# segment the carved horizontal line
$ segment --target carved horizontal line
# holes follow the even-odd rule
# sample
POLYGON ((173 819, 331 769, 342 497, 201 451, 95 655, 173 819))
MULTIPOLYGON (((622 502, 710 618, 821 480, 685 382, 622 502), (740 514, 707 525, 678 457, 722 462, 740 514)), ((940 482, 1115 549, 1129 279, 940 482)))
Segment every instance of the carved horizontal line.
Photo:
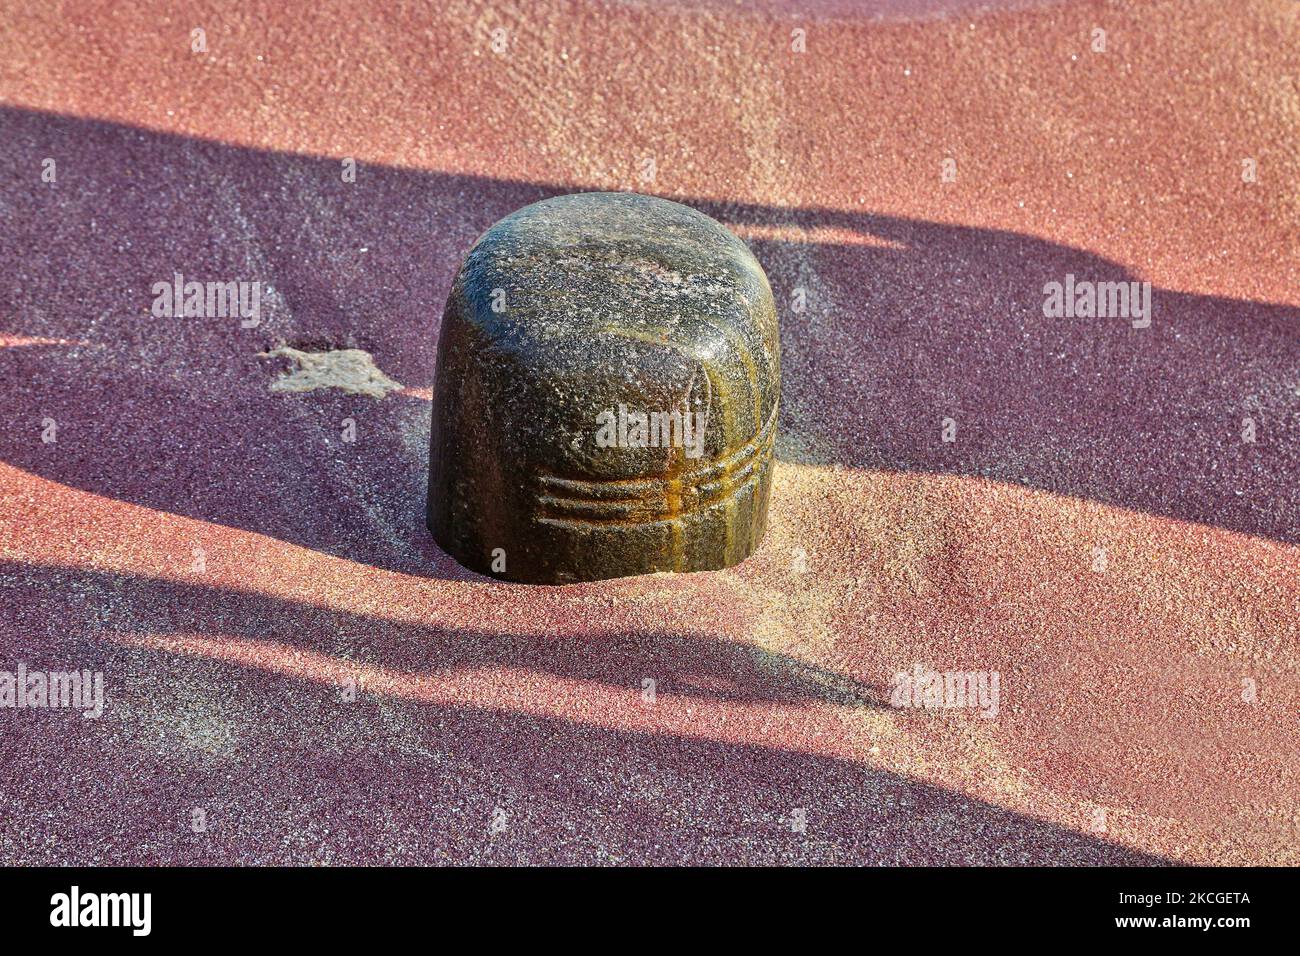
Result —
MULTIPOLYGON (((701 496, 688 504, 683 500, 682 508, 674 513, 662 513, 658 510, 643 505, 638 509, 643 515, 634 512, 626 515, 587 515, 577 514, 553 515, 545 514, 538 518, 538 523, 575 529, 613 527, 649 527, 657 525, 669 525, 735 499, 752 488, 763 478, 766 462, 755 463, 755 468, 741 481, 729 486, 724 493, 707 497, 701 496)), ((667 511, 668 504, 664 501, 663 512, 667 511)))
POLYGON ((726 496, 732 489, 749 480, 755 470, 771 460, 765 455, 758 455, 749 459, 734 471, 719 479, 699 485, 674 489, 669 485, 651 495, 635 499, 609 500, 543 495, 538 498, 544 510, 586 516, 614 519, 642 514, 656 515, 671 510, 670 500, 677 499, 676 510, 687 512, 709 506, 717 499, 726 496))
POLYGON ((541 495, 538 500, 545 512, 607 518, 614 520, 631 515, 668 513, 672 511, 688 512, 710 506, 717 499, 726 497, 732 489, 749 480, 755 471, 772 460, 765 446, 741 463, 732 471, 716 479, 696 485, 674 484, 673 479, 667 479, 652 492, 635 498, 606 499, 574 496, 541 495))
POLYGON ((752 461, 765 454, 774 441, 777 412, 775 406, 765 426, 742 447, 704 468, 672 477, 665 475, 610 479, 575 479, 549 475, 539 476, 543 496, 578 501, 607 502, 634 501, 667 494, 676 487, 675 493, 684 494, 692 490, 723 479, 741 470, 752 461))

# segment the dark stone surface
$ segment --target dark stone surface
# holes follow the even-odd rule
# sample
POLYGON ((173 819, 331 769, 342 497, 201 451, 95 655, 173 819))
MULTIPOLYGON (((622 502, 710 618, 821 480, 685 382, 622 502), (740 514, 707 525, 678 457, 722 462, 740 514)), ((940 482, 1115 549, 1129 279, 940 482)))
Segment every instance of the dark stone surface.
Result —
POLYGON ((662 571, 710 570, 737 564, 755 549, 765 530, 779 392, 778 328, 773 298, 763 270, 743 243, 713 219, 678 203, 626 193, 586 193, 550 199, 522 208, 491 227, 472 248, 453 286, 443 319, 434 389, 427 525, 442 548, 470 569, 517 582, 560 583, 662 571), (661 428, 644 436, 662 447, 638 447, 637 414, 657 414, 661 428), (671 417, 676 411, 683 425, 702 424, 702 441, 671 417))

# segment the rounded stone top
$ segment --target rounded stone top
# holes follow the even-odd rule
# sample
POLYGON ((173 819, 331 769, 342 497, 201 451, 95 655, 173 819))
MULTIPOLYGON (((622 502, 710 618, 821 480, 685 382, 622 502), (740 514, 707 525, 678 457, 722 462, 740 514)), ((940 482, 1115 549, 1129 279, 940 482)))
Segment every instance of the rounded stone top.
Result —
POLYGON ((475 307, 465 318, 475 323, 498 349, 511 351, 527 365, 544 367, 547 375, 586 379, 599 370, 644 363, 646 348, 685 350, 705 363, 739 346, 761 363, 775 347, 775 312, 767 279, 748 248, 735 235, 702 213, 672 201, 625 193, 586 193, 546 199, 507 216, 487 231, 471 250, 457 280, 464 302, 475 307))
MULTIPOLYGON (((472 537, 471 552, 487 537, 513 538, 517 552, 545 537, 553 551, 569 548, 556 529, 565 529, 589 550, 603 538, 626 538, 625 529, 642 526, 644 559, 606 558, 604 571, 668 570, 733 563, 744 535, 724 535, 720 553, 695 560, 682 533, 691 515, 720 505, 723 512, 767 475, 753 460, 769 457, 779 393, 779 349, 775 307, 765 274, 744 243, 711 218, 676 202, 627 193, 588 193, 545 199, 497 222, 474 244, 453 285, 441 330, 431 451, 430 525, 453 556, 480 570, 484 563, 462 559, 456 527, 472 537), (666 440, 641 441, 639 415, 651 423, 678 428, 666 440), (494 487, 498 502, 490 505, 475 497, 494 487)), ((566 580, 611 575, 587 572, 571 558, 532 557, 548 567, 539 579, 566 580)), ((509 554, 510 540, 497 544, 509 554)))

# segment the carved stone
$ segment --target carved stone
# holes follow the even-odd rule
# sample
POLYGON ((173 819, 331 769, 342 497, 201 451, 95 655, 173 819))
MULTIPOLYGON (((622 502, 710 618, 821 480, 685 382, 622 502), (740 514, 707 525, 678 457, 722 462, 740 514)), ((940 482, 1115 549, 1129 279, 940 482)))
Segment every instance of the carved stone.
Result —
POLYGON ((745 245, 716 221, 682 204, 628 193, 587 193, 554 198, 525 207, 496 223, 472 247, 449 296, 439 341, 431 438, 427 525, 442 548, 467 568, 515 582, 561 583, 655 572, 719 569, 738 563, 755 550, 765 530, 779 394, 779 340, 774 302, 766 276, 745 245))

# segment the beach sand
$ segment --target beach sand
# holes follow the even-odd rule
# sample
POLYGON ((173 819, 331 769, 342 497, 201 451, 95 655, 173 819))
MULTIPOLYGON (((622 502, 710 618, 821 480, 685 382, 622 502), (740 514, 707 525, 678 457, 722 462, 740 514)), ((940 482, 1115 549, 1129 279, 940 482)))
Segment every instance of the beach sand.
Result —
POLYGON ((279 4, 2 4, 0 130, 7 160, 0 197, 0 669, 101 670, 108 702, 99 721, 69 711, 1 710, 0 857, 7 863, 443 862, 1300 863, 1300 256, 1300 8, 1288 0, 1213 2, 814 5, 544 2, 386 10, 383 4, 324 3, 313 14, 279 4), (783 403, 768 535, 757 555, 728 571, 545 588, 504 584, 464 572, 434 546, 422 523, 431 382, 441 309, 462 256, 500 216, 546 195, 628 188, 693 204, 736 230, 768 272, 782 318, 783 403), (362 349, 401 389, 377 398, 334 390, 272 391, 287 365, 260 356, 276 349, 362 349), (174 277, 265 283, 260 322, 152 315, 152 284, 174 277), (1151 283, 1152 319, 1045 317, 1044 285, 1067 279, 1151 283), (998 712, 893 706, 897 673, 934 670, 998 674, 998 712))

